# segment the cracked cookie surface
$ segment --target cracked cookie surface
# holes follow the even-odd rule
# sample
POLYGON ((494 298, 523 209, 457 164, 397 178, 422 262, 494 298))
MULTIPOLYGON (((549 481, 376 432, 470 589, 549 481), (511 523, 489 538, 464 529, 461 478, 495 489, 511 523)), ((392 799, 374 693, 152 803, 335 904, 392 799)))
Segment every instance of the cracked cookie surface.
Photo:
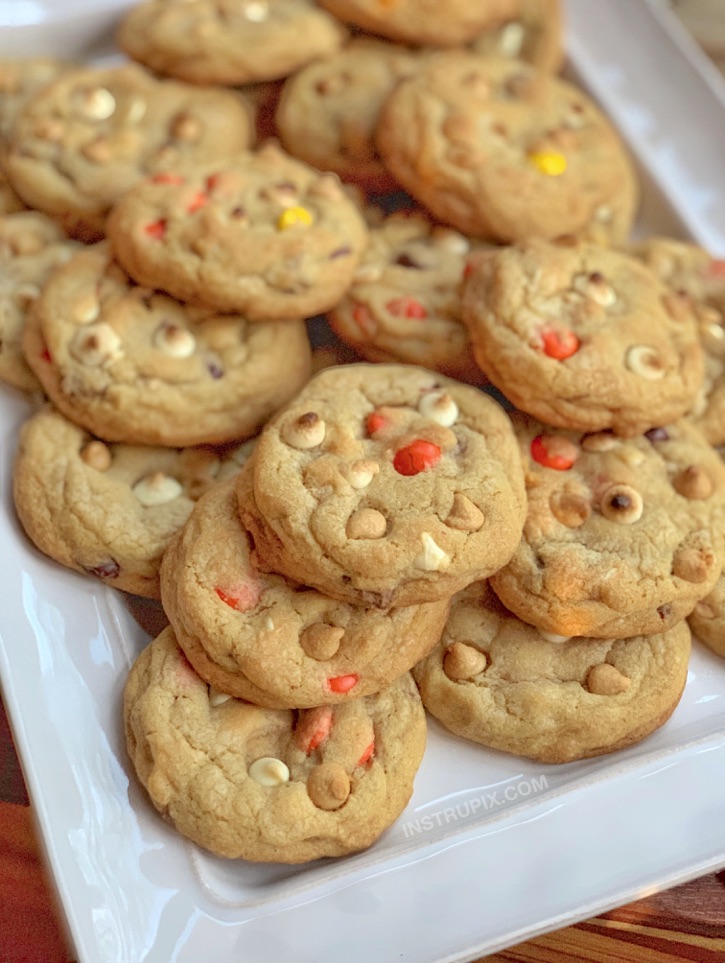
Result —
POLYGON ((123 716, 129 757, 154 806, 185 836, 222 857, 297 864, 324 856, 339 856, 367 848, 399 816, 411 796, 414 778, 423 756, 426 733, 425 713, 412 677, 407 673, 380 694, 338 705, 299 711, 263 708, 211 691, 188 664, 169 627, 141 653, 132 667, 125 687, 123 716))
POLYGON ((361 364, 323 370, 262 431, 254 457, 254 490, 240 498, 241 515, 255 542, 257 553, 267 566, 332 597, 355 604, 387 608, 446 598, 475 579, 486 577, 510 559, 520 536, 525 510, 521 465, 509 418, 498 404, 480 391, 417 367, 361 364))
POLYGON ((239 440, 253 435, 268 417, 295 394, 309 377, 311 349, 303 321, 250 323, 240 315, 221 315, 210 309, 194 309, 152 289, 136 286, 113 260, 106 242, 76 253, 47 283, 26 323, 24 348, 30 365, 55 404, 67 417, 108 441, 183 446, 239 440))
POLYGON ((475 583, 453 598, 450 617, 440 644, 413 670, 426 708, 454 733, 485 746, 548 763, 562 763, 615 751, 638 742, 663 725, 677 706, 686 683, 691 635, 684 621, 659 634, 620 640, 580 638, 554 643, 504 609, 485 583, 475 583))
POLYGON ((696 603, 711 591, 722 569, 724 521, 725 466, 695 426, 683 420, 629 439, 619 439, 607 432, 583 434, 552 429, 522 415, 514 419, 525 469, 528 509, 522 540, 510 562, 491 577, 490 584, 503 603, 520 618, 546 632, 567 637, 623 638, 660 632, 689 615, 696 603))

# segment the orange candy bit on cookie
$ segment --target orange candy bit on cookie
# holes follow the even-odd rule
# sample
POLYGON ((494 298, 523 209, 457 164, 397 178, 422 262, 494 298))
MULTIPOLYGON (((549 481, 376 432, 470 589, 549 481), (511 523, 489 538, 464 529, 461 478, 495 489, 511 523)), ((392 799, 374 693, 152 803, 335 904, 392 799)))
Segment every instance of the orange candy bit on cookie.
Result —
POLYGON ((362 766, 369 762, 372 758, 374 753, 375 743, 374 738, 366 748, 358 761, 357 766, 362 766))
POLYGON ((367 417, 365 423, 365 429, 368 436, 371 437, 387 428, 389 421, 385 416, 378 412, 371 412, 367 417))
POLYGON ((384 305, 388 311, 395 316, 399 316, 413 319, 422 319, 427 317, 428 313, 424 305, 416 299, 410 296, 402 296, 391 300, 384 305))
POLYGON ((554 329, 545 329, 542 333, 543 350, 546 355, 557 360, 564 360, 577 352, 580 346, 580 340, 573 332, 567 329, 558 330, 554 329))
POLYGON ((342 694, 351 691, 359 681, 358 675, 354 674, 350 674, 337 677, 332 677, 327 680, 327 685, 331 692, 342 694))
POLYGON ((162 172, 152 176, 150 179, 152 183, 175 185, 180 185, 184 183, 184 177, 180 175, 167 172, 162 172))
POLYGON ((215 591, 219 598, 226 604, 237 611, 244 612, 251 610, 258 604, 261 594, 258 586, 252 583, 243 583, 231 589, 229 591, 216 586, 215 591))
POLYGON ((307 710, 301 714, 294 736, 295 744, 308 755, 324 743, 329 736, 333 725, 333 709, 329 706, 324 706, 307 710))
POLYGON ((532 459, 545 467, 562 471, 570 469, 578 457, 579 452, 576 446, 566 439, 560 436, 538 435, 531 443, 530 450, 532 459))
POLYGON ((441 455, 441 450, 437 445, 419 438, 396 452, 393 462, 393 466, 398 473, 405 476, 412 476, 432 468, 438 463, 441 455))
POLYGON ((209 201, 208 196, 202 192, 197 192, 191 198, 186 208, 188 213, 192 213, 207 205, 209 201))
POLYGON ((355 304, 352 310, 352 317, 356 324, 366 333, 370 333, 374 328, 374 324, 372 315, 370 311, 365 305, 359 304, 355 304))
POLYGON ((166 232, 166 219, 160 219, 158 220, 147 224, 144 230, 146 234, 155 239, 162 239, 166 232))

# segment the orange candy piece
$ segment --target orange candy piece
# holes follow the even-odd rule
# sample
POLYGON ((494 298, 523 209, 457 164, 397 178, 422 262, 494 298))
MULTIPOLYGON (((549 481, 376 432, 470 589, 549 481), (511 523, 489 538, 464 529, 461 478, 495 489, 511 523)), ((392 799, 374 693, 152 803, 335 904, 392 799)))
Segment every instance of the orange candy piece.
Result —
POLYGON ((428 313, 425 307, 421 302, 414 298, 409 296, 403 296, 390 300, 385 306, 390 313, 396 316, 401 316, 409 318, 422 319, 427 317, 428 313))
POLYGON ((579 338, 571 331, 567 329, 546 329, 542 332, 543 350, 546 355, 557 360, 564 360, 574 354, 579 350, 580 344, 579 338))
POLYGON ((339 694, 348 692, 359 682, 359 678, 355 673, 338 677, 329 678, 326 683, 331 691, 339 694))
POLYGON ((147 224, 144 231, 151 237, 155 239, 162 239, 166 232, 166 222, 163 218, 154 222, 147 224))
POLYGON ((385 416, 378 412, 372 412, 367 417, 365 423, 366 434, 370 437, 372 437, 376 434, 382 431, 388 426, 389 422, 385 416))
POLYGON ((294 734, 294 743, 308 755, 316 749, 329 737, 333 723, 333 709, 329 706, 323 706, 307 710, 300 714, 299 722, 294 734))
POLYGON ((578 451, 575 445, 564 438, 559 436, 538 435, 531 443, 530 450, 532 459, 545 467, 561 471, 571 469, 578 456, 578 451))
POLYGON ((434 467, 440 459, 441 450, 437 445, 421 439, 417 439, 395 453, 393 465, 398 473, 405 476, 413 476, 434 467))

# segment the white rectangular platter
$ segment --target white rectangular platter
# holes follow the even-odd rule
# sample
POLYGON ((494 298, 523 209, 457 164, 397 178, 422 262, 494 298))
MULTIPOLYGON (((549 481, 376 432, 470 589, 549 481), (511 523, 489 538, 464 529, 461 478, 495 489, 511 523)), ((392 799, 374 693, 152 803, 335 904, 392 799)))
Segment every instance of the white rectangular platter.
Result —
MULTIPOLYGON (((725 821, 722 816, 725 757, 725 663, 697 645, 683 699, 670 723, 643 744, 613 756, 556 767, 531 763, 462 742, 431 721, 429 744, 409 808, 371 850, 351 858, 299 867, 263 866, 217 859, 184 842, 153 810, 131 775, 122 740, 120 701, 128 666, 147 641, 119 594, 49 563, 28 545, 11 510, 11 466, 19 424, 30 410, 25 400, 0 388, 0 682, 40 827, 80 963, 283 963, 346 959, 347 963, 466 961, 725 865, 725 821)), ((641 164, 647 186, 640 230, 692 236, 720 256, 725 256, 725 182, 720 161, 725 155, 725 89, 719 74, 704 64, 675 21, 644 0, 568 0, 567 15, 570 67, 615 120, 641 164)), ((54 20, 42 24, 21 19, 44 4, 13 2, 0 4, 0 56, 36 53, 94 54, 122 2, 51 4, 54 20)))

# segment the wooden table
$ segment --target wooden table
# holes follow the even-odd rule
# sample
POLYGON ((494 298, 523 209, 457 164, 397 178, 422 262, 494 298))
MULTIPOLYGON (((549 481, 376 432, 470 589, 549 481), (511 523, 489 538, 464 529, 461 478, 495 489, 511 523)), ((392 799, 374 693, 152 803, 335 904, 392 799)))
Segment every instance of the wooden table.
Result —
MULTIPOLYGON (((675 960, 689 960, 698 963, 721 963, 725 958, 725 870, 647 898, 579 924, 524 943, 486 958, 495 963, 572 963, 576 961, 664 963, 675 960)), ((0 963, 71 963, 76 959, 65 934, 62 917, 45 870, 34 825, 34 820, 5 714, 0 705, 0 963)))

